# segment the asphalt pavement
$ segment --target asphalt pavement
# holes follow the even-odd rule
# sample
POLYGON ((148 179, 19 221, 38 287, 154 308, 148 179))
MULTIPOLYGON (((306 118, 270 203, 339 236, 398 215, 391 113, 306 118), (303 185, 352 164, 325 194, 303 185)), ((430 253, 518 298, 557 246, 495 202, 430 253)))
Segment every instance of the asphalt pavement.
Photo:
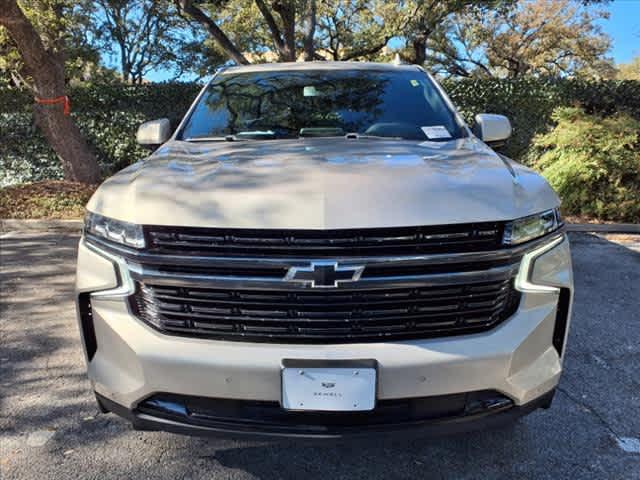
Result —
POLYGON ((616 236, 571 234, 576 286, 575 307, 564 372, 552 409, 536 412, 506 428, 437 439, 388 440, 376 437, 355 442, 306 443, 287 441, 241 441, 180 436, 161 432, 136 432, 118 416, 98 413, 85 372, 72 297, 77 236, 68 233, 0 232, 0 479, 138 478, 145 479, 366 479, 422 478, 427 479, 640 479, 640 236, 616 236))

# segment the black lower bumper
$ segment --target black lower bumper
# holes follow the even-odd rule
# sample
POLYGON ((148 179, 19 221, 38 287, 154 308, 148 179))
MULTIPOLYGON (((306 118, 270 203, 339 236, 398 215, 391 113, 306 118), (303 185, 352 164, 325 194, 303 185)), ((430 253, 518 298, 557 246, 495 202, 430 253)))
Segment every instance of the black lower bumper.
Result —
POLYGON ((404 436, 412 434, 416 436, 438 436, 491 428, 506 424, 539 408, 549 408, 556 390, 552 390, 525 405, 517 406, 507 397, 493 391, 486 391, 413 399, 381 401, 372 412, 360 413, 309 413, 284 411, 276 402, 255 402, 215 399, 167 394, 158 394, 144 400, 132 411, 96 393, 101 409, 110 411, 131 421, 134 428, 140 430, 163 431, 191 435, 238 437, 283 437, 324 439, 400 433, 404 436))

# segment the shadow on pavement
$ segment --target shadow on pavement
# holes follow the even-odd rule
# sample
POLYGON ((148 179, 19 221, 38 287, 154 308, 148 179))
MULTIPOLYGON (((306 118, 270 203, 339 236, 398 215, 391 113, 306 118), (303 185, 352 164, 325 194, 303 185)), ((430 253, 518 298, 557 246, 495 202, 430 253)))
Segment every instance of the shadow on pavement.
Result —
POLYGON ((635 243, 614 243, 598 236, 571 234, 576 285, 574 312, 563 379, 551 410, 537 412, 504 429, 437 439, 411 439, 378 437, 352 442, 252 442, 184 437, 158 432, 136 432, 116 416, 98 414, 85 371, 72 298, 77 237, 60 234, 20 234, 2 240, 0 283, 0 386, 2 390, 0 428, 2 478, 83 478, 86 471, 96 478, 278 478, 288 479, 341 478, 389 479, 394 478, 640 478, 640 455, 622 452, 616 441, 624 437, 640 437, 640 396, 640 305, 640 252, 635 243), (46 446, 36 448, 25 445, 29 433, 41 430, 56 431, 46 446))

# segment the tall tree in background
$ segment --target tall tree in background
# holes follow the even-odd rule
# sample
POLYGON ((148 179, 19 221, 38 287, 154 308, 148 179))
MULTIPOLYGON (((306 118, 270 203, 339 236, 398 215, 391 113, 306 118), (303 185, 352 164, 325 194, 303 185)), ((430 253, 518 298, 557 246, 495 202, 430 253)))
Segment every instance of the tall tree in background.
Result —
POLYGON ((598 3, 570 0, 522 0, 507 8, 500 8, 490 11, 469 10, 452 17, 432 40, 427 49, 427 61, 434 70, 460 76, 501 77, 518 78, 526 75, 547 76, 579 75, 609 78, 614 74, 612 61, 605 56, 610 47, 610 40, 602 31, 596 20, 608 17, 607 12, 586 6, 585 3, 598 3))
MULTIPOLYGON (((88 80, 110 81, 116 79, 113 71, 101 65, 100 51, 90 40, 87 32, 91 27, 91 19, 85 14, 90 0, 73 1, 69 0, 21 0, 20 5, 37 32, 45 46, 60 52, 65 62, 65 74, 67 81, 73 83, 88 80)), ((0 78, 4 79, 7 85, 19 88, 28 88, 31 80, 15 43, 5 28, 0 28, 0 78)))
POLYGON ((227 57, 239 64, 267 61, 378 59, 384 57, 385 48, 393 37, 403 39, 408 46, 401 52, 405 60, 413 63, 424 64, 428 40, 441 24, 454 14, 473 7, 486 10, 498 5, 509 4, 516 0, 347 0, 219 0, 211 2, 202 2, 195 0, 173 0, 181 14, 206 30, 219 48, 227 57))
POLYGON ((390 40, 405 28, 416 11, 416 6, 409 2, 390 2, 382 0, 321 0, 318 15, 318 35, 315 41, 317 50, 320 54, 315 58, 338 61, 361 59, 376 59, 388 44, 390 40))
POLYGON ((108 52, 116 58, 124 82, 140 83, 148 72, 155 69, 174 69, 177 78, 187 66, 191 67, 193 60, 185 51, 194 54, 197 50, 192 47, 200 41, 189 27, 188 23, 179 17, 172 2, 160 0, 95 0, 89 4, 91 20, 91 30, 94 43, 103 51, 108 52), (190 63, 185 65, 187 58, 190 63))
POLYGON ((437 34, 442 24, 449 20, 453 15, 467 10, 474 9, 484 13, 493 8, 510 3, 514 0, 414 0, 413 5, 408 5, 409 8, 413 7, 413 12, 406 28, 401 33, 405 40, 407 46, 401 55, 408 62, 423 66, 427 59, 427 51, 428 45, 433 36, 437 34))
POLYGON ((221 50, 236 63, 243 64, 265 61, 283 61, 337 59, 344 60, 367 57, 377 54, 396 33, 401 22, 397 20, 404 15, 398 3, 379 0, 221 0, 204 4, 191 0, 174 0, 183 15, 206 29, 221 50))
MULTIPOLYGON (((33 106, 36 123, 62 163, 65 179, 89 183, 97 183, 101 177, 97 161, 71 116, 64 111, 65 99, 64 37, 61 26, 59 35, 45 42, 15 0, 0 0, 0 26, 4 27, 15 44, 23 62, 24 76, 29 78, 30 86, 38 103, 33 106)), ((64 25, 62 19, 66 10, 69 6, 65 1, 53 1, 38 2, 36 14, 49 16, 51 21, 59 25, 64 25)))

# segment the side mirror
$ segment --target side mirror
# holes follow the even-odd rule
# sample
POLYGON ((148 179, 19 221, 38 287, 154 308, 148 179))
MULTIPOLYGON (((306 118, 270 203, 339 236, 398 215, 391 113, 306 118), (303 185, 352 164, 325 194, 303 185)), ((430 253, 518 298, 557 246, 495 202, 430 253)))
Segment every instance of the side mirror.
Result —
POLYGON ((500 146, 511 136, 512 128, 509 119, 502 115, 484 113, 475 116, 475 124, 473 130, 475 135, 479 137, 484 142, 494 147, 500 146))
POLYGON ((171 134, 170 122, 166 117, 161 119, 146 122, 139 126, 136 137, 137 143, 144 146, 154 147, 162 144, 170 138, 171 134))

